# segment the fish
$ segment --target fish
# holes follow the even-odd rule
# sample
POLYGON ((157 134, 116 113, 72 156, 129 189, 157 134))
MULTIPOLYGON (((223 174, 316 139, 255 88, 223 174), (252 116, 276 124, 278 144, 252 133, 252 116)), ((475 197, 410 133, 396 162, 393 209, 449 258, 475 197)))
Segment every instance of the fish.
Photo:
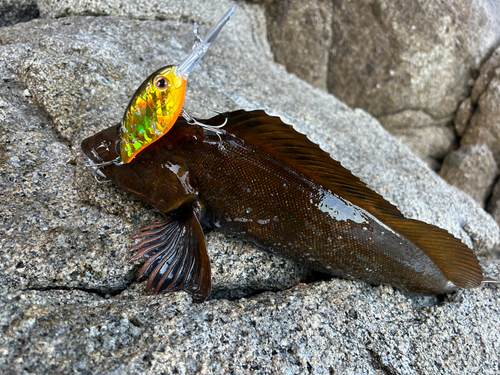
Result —
POLYGON ((146 292, 170 292, 183 290, 191 294, 194 303, 202 303, 211 293, 211 273, 204 232, 215 230, 240 238, 267 252, 298 262, 313 270, 337 277, 364 281, 373 285, 388 284, 405 291, 427 294, 444 294, 460 288, 478 287, 483 280, 483 273, 476 256, 470 248, 444 229, 413 219, 405 218, 400 211, 305 136, 277 117, 260 110, 250 111, 239 110, 223 113, 202 122, 207 126, 192 125, 180 117, 167 134, 137 155, 130 163, 124 165, 108 164, 120 154, 120 123, 83 140, 81 147, 85 155, 115 185, 133 194, 163 212, 166 218, 142 228, 134 238, 141 241, 129 250, 135 253, 130 262, 143 261, 137 279, 147 278, 146 292), (213 130, 210 126, 226 121, 224 128, 213 130))

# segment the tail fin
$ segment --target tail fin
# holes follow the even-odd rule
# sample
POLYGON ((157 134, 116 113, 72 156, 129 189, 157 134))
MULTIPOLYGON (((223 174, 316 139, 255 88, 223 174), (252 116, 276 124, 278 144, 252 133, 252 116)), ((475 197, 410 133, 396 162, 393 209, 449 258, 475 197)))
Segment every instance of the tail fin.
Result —
POLYGON ((470 248, 447 231, 435 226, 416 220, 399 217, 386 217, 389 215, 380 215, 378 218, 393 229, 403 235, 415 244, 428 255, 431 260, 435 263, 450 281, 460 288, 471 288, 480 286, 484 279, 482 271, 477 258, 470 248))

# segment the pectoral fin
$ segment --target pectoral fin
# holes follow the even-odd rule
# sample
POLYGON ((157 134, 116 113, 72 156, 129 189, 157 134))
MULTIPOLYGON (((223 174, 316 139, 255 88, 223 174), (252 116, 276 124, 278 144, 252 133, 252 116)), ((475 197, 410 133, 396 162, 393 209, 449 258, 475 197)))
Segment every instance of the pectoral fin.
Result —
POLYGON ((138 280, 144 277, 148 277, 146 292, 151 290, 156 293, 183 290, 191 294, 194 302, 200 303, 206 300, 211 291, 211 275, 210 264, 203 232, 195 210, 191 208, 188 213, 179 217, 173 216, 140 229, 141 232, 132 238, 142 238, 143 240, 128 251, 132 252, 138 251, 128 262, 132 262, 143 259, 147 259, 139 271, 138 280))

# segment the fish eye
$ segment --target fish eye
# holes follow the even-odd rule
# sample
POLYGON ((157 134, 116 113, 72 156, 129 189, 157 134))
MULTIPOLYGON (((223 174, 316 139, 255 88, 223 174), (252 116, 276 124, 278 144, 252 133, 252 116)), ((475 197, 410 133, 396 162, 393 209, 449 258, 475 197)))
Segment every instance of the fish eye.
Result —
POLYGON ((168 81, 165 77, 160 75, 161 76, 157 76, 154 81, 155 86, 158 90, 162 91, 168 88, 169 85, 168 81))

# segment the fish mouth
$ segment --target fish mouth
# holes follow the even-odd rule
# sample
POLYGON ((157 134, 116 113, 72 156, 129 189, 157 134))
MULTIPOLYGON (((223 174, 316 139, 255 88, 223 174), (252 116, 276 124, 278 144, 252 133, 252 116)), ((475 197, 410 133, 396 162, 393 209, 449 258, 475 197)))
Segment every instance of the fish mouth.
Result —
POLYGON ((119 154, 119 146, 120 142, 119 129, 119 125, 114 126, 101 131, 90 137, 84 139, 81 143, 81 149, 87 160, 84 164, 85 166, 90 168, 95 179, 99 182, 103 182, 100 178, 108 179, 109 177, 102 170, 103 167, 115 165, 120 165, 124 164, 121 160, 119 154))

